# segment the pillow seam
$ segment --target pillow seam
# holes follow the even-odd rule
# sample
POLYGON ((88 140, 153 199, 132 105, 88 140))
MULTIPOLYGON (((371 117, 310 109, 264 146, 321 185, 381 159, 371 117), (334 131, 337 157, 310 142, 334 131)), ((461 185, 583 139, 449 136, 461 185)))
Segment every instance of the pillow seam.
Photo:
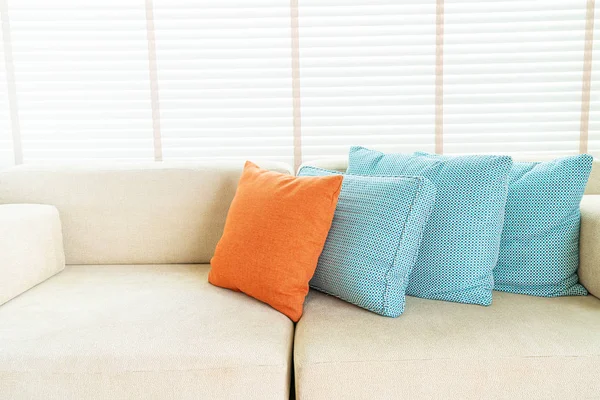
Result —
MULTIPOLYGON (((405 217, 401 232, 396 245, 394 259, 387 271, 385 275, 385 287, 382 302, 382 313, 387 313, 389 306, 389 287, 391 286, 389 278, 391 272, 399 268, 398 259, 400 247, 405 239, 406 241, 406 231, 407 223, 411 217, 415 212, 415 205, 422 195, 423 189, 423 177, 414 177, 417 185, 415 196, 413 198, 410 205, 410 210, 405 217)), ((413 269, 416 262, 416 255, 419 252, 417 251, 412 255, 411 262, 413 269)), ((400 290, 404 285, 404 283, 408 276, 402 276, 400 282, 400 290)), ((409 276, 412 269, 406 273, 409 276)))

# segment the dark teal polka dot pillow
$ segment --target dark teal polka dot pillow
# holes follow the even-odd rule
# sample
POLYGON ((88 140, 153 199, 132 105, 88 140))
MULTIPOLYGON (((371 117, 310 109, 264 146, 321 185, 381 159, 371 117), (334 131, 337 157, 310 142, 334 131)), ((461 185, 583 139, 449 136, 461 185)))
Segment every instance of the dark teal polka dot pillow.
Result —
POLYGON ((410 278, 407 294, 424 298, 485 305, 492 304, 493 271, 498 259, 508 187, 508 174, 513 160, 506 156, 477 156, 447 157, 424 154, 386 154, 361 147, 354 147, 350 149, 348 173, 375 175, 414 175, 426 177, 436 186, 436 201, 425 230, 417 261, 410 278))
POLYGON ((549 162, 515 162, 509 174, 509 189, 504 226, 498 263, 494 271, 495 290, 546 297, 587 294, 585 288, 578 283, 577 269, 579 264, 579 250, 580 204, 591 169, 593 160, 592 156, 584 154, 576 156, 562 158, 549 162))
MULTIPOLYGON (((435 186, 423 177, 384 177, 356 176, 345 174, 331 228, 314 274, 309 286, 384 316, 397 317, 405 310, 405 293, 411 271, 416 262, 424 230, 435 200, 435 186)), ((298 176, 317 176, 342 173, 306 166, 299 171, 298 176)))

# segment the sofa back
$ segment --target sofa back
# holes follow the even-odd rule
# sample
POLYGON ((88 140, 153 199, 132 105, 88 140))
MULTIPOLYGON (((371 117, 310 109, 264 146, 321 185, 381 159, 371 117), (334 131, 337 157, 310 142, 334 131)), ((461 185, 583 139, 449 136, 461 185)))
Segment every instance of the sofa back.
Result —
POLYGON ((592 166, 592 170, 587 184, 585 194, 592 194, 596 195, 600 194, 600 161, 594 159, 592 166))
MULTIPOLYGON (((209 263, 222 232, 228 209, 235 192, 244 162, 212 163, 187 164, 150 163, 131 166, 61 166, 57 167, 31 166, 19 166, 0 172, 0 204, 21 203, 51 204, 57 207, 62 220, 66 264, 126 264, 209 263)), ((264 168, 290 174, 290 168, 282 163, 261 163, 264 168)))
MULTIPOLYGON (((305 165, 309 165, 321 168, 340 171, 341 172, 345 172, 347 168, 347 158, 332 158, 330 159, 313 160, 305 163, 305 165)), ((600 194, 600 160, 594 159, 592 166, 592 170, 586 187, 585 194, 587 195, 591 194, 596 195, 600 194)), ((538 161, 529 158, 513 157, 514 161, 538 161)), ((549 157, 546 159, 542 159, 539 161, 548 161, 557 157, 549 157)))

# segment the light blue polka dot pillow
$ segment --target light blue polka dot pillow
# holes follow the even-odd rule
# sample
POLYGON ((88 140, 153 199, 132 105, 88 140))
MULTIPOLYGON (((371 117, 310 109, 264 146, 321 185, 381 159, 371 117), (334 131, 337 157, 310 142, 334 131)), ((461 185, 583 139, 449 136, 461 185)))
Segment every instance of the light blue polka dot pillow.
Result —
POLYGON ((436 201, 425 231, 418 259, 410 278, 407 294, 425 298, 483 305, 491 305, 493 284, 493 268, 497 264, 506 203, 508 174, 513 160, 506 156, 477 156, 445 157, 423 154, 386 154, 361 147, 352 147, 350 151, 348 173, 378 175, 419 175, 428 178, 437 187, 436 201))
POLYGON ((549 162, 529 163, 515 162, 509 175, 509 189, 505 222, 502 238, 499 260, 494 272, 496 290, 546 297, 587 294, 585 288, 578 283, 577 269, 579 264, 579 237, 580 215, 579 207, 592 166, 593 156, 583 155, 562 158, 549 162))
MULTIPOLYGON (((435 196, 435 188, 431 182, 421 177, 377 177, 345 175, 332 224, 314 276, 310 282, 311 287, 382 315, 396 318, 404 311, 406 290, 409 275, 417 259, 423 232, 431 211, 435 196)), ((322 176, 342 173, 306 166, 299 171, 299 176, 322 176)))

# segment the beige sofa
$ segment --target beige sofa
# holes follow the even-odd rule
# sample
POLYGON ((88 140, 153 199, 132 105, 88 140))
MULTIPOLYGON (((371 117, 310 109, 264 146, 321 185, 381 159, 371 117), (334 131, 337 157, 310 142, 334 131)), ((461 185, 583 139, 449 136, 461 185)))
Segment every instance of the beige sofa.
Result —
MULTIPOLYGON (((283 399, 295 394, 297 399, 361 399, 384 398, 413 399, 505 399, 600 398, 600 280, 600 195, 600 175, 595 169, 582 205, 581 280, 594 297, 539 298, 495 292, 493 306, 486 307, 408 298, 406 312, 397 319, 383 317, 312 290, 305 304, 305 313, 296 326, 286 317, 252 298, 207 284, 208 263, 223 229, 227 210, 234 193, 243 163, 201 164, 154 164, 118 167, 17 167, 0 173, 0 204, 29 203, 56 206, 61 219, 66 265, 64 270, 0 306, 0 399, 283 399)), ((344 170, 345 164, 336 160, 315 163, 323 167, 344 170)), ((266 168, 291 173, 285 164, 262 164, 266 168)), ((0 280, 0 288, 16 286, 8 283, 0 280)), ((60 256, 45 258, 60 263, 60 256)))

